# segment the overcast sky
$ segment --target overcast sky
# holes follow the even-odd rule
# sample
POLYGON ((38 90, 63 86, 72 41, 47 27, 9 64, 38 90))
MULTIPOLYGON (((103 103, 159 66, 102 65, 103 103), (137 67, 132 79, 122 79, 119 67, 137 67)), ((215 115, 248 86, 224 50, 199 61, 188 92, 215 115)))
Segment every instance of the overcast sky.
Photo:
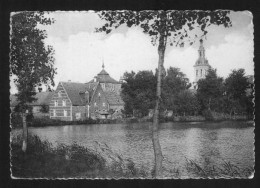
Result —
MULTIPOLYGON (((104 33, 95 33, 95 28, 101 26, 103 22, 99 18, 95 12, 76 12, 52 12, 48 15, 56 20, 54 24, 43 27, 47 32, 48 37, 46 43, 53 46, 55 51, 55 65, 58 73, 55 77, 56 87, 59 81, 67 81, 69 80, 83 83, 89 81, 98 73, 102 70, 102 59, 104 59, 105 68, 112 78, 118 79, 127 71, 151 70, 154 71, 158 63, 158 59, 157 46, 153 46, 149 36, 143 33, 141 29, 137 27, 129 28, 122 26, 108 35, 104 33)), ((218 76, 227 77, 232 69, 244 68, 247 75, 254 75, 253 50, 253 31, 252 16, 250 12, 245 11, 243 12, 231 12, 232 28, 226 28, 222 26, 211 26, 204 44, 206 52, 206 57, 212 67, 217 69, 218 76)), ((167 50, 165 56, 165 68, 171 67, 178 67, 189 79, 191 83, 194 79, 194 71, 193 66, 198 57, 198 51, 199 40, 193 45, 182 48, 167 46, 167 50)), ((17 90, 11 82, 11 94, 17 90)))

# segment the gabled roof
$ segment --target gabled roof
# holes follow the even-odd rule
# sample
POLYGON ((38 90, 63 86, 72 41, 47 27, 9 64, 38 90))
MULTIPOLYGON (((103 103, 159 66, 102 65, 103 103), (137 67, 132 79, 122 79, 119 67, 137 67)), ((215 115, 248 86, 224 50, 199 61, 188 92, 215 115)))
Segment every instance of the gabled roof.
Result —
MULTIPOLYGON (((36 93, 35 97, 37 100, 29 104, 29 105, 33 106, 48 105, 51 99, 53 94, 55 93, 53 92, 38 92, 40 93, 36 93)), ((14 95, 10 95, 10 106, 13 107, 17 105, 18 104, 17 97, 14 95)))
POLYGON ((88 84, 83 83, 67 82, 61 82, 62 85, 66 91, 72 103, 72 105, 79 106, 86 105, 87 101, 80 95, 80 93, 88 91, 89 92, 89 96, 91 97, 94 91, 96 86, 97 86, 97 83, 86 83, 88 84))
POLYGON ((120 95, 114 92, 110 91, 104 91, 106 98, 109 104, 116 105, 120 105, 124 104, 124 103, 120 95))

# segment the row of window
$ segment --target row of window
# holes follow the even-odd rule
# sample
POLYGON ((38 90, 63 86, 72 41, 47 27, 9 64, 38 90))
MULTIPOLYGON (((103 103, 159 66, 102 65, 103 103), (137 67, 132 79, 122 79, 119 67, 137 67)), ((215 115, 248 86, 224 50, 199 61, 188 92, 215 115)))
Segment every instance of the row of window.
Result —
MULTIPOLYGON (((102 104, 104 108, 106 106, 107 105, 103 102, 102 104)), ((94 106, 97 106, 97 103, 95 101, 94 106)))
MULTIPOLYGON (((68 113, 68 111, 67 110, 63 110, 63 116, 66 117, 67 117, 68 113)), ((56 117, 57 115, 55 108, 53 111, 53 116, 56 117)))
MULTIPOLYGON (((66 100, 62 100, 62 106, 66 106, 66 100)), ((54 106, 58 106, 58 101, 56 99, 54 102, 54 106)))
MULTIPOLYGON (((112 91, 116 90, 115 89, 115 85, 113 84, 112 84, 108 86, 107 89, 108 91, 108 88, 112 91)), ((103 90, 106 90, 106 87, 104 83, 102 83, 101 86, 103 90)))
MULTIPOLYGON (((202 76, 203 74, 203 70, 201 69, 200 68, 200 76, 202 76)), ((199 74, 199 70, 196 70, 196 76, 198 76, 199 74)), ((205 70, 205 74, 203 75, 206 75, 207 74, 207 70, 205 70)))

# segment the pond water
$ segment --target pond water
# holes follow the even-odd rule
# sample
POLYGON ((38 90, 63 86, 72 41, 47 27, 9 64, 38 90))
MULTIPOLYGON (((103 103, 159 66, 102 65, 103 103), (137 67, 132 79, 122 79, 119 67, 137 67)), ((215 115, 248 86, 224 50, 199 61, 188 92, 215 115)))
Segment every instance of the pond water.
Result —
MULTIPOLYGON (((210 123, 206 122, 198 123, 171 123, 161 123, 159 134, 162 151, 164 158, 163 163, 165 176, 169 175, 170 171, 175 168, 179 170, 182 177, 189 176, 185 170, 186 159, 193 160, 203 167, 210 163, 216 165, 220 165, 224 162, 229 162, 241 168, 254 167, 254 127, 249 125, 245 122, 224 122, 210 123)), ((38 128, 29 128, 29 133, 37 135, 43 140, 47 140, 55 146, 60 143, 67 144, 75 143, 95 149, 95 141, 101 143, 105 143, 114 151, 120 154, 125 158, 129 158, 133 160, 138 167, 143 166, 149 170, 153 169, 154 157, 151 135, 151 123, 137 123, 135 124, 112 124, 82 125, 57 126, 38 128)))

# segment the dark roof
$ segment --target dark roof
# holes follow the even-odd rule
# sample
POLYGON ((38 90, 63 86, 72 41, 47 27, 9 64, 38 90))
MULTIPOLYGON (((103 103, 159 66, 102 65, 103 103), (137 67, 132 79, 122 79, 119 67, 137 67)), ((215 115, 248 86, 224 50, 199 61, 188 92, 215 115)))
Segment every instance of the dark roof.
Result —
POLYGON ((124 104, 124 103, 120 95, 114 92, 110 91, 104 91, 105 95, 107 99, 108 103, 114 105, 112 104, 120 105, 124 104))
POLYGON ((80 93, 88 91, 89 92, 89 96, 91 97, 93 93, 95 88, 97 85, 97 83, 84 83, 66 82, 61 82, 69 97, 72 103, 72 105, 79 106, 86 105, 86 102, 88 101, 84 100, 84 99, 80 93))
MULTIPOLYGON (((97 79, 97 82, 104 83, 120 83, 111 77, 110 76, 107 72, 103 69, 100 73, 99 72, 95 78, 97 79)), ((92 83, 96 81, 93 79, 88 83, 92 83)))
MULTIPOLYGON (((38 92, 40 93, 36 93, 35 97, 37 100, 29 104, 29 105, 33 106, 48 105, 51 99, 53 94, 55 93, 53 92, 38 92)), ((10 106, 13 107, 17 105, 18 104, 17 97, 14 95, 10 95, 10 106)))

